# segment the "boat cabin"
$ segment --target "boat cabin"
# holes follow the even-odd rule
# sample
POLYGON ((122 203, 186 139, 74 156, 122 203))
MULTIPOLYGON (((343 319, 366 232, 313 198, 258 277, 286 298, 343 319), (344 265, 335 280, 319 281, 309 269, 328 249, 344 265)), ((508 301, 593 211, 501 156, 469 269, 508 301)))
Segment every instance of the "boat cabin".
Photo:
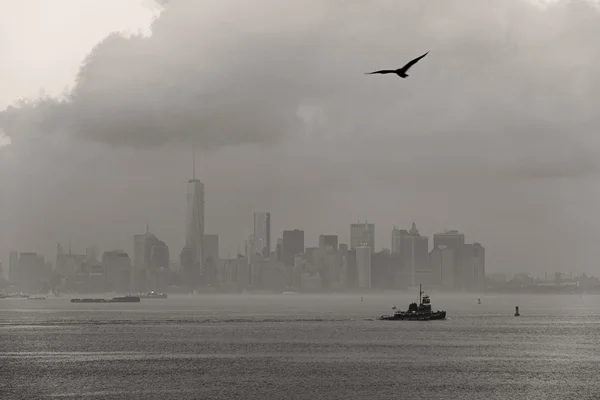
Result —
POLYGON ((431 301, 429 296, 428 295, 424 295, 421 300, 421 304, 419 306, 419 311, 431 311, 431 301))

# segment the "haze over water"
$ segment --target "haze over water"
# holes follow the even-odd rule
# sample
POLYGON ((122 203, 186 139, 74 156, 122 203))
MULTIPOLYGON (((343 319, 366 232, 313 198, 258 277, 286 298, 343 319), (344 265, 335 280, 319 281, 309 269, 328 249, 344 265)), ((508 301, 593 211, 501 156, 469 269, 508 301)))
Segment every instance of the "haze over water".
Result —
POLYGON ((145 300, 136 304, 73 304, 64 298, 36 301, 5 299, 0 302, 0 391, 4 398, 184 399, 207 398, 291 398, 364 399, 368 398, 491 399, 595 398, 600 388, 597 380, 600 351, 598 296, 484 295, 480 306, 476 296, 433 294, 433 308, 447 309, 449 320, 426 322, 377 321, 375 317, 390 312, 392 304, 404 309, 417 297, 412 295, 373 294, 361 295, 290 295, 172 296, 167 300, 145 300), (515 304, 520 306, 521 317, 513 317, 515 304))

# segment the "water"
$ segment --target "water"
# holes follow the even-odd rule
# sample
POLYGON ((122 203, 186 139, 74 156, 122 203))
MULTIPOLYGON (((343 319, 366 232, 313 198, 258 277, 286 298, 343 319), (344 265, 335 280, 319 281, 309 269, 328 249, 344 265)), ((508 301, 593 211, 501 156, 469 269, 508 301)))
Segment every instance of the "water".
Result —
POLYGON ((481 296, 482 304, 477 304, 477 296, 433 295, 433 307, 447 309, 449 320, 425 322, 377 321, 374 317, 390 312, 393 304, 405 309, 415 296, 369 295, 344 295, 302 295, 174 296, 166 300, 143 299, 141 303, 75 304, 61 298, 38 301, 19 299, 0 299, 0 399, 66 398, 117 399, 258 399, 278 398, 311 399, 496 399, 598 398, 600 391, 598 376, 600 369, 600 296, 481 296), (513 317, 515 304, 520 306, 521 317, 513 317))

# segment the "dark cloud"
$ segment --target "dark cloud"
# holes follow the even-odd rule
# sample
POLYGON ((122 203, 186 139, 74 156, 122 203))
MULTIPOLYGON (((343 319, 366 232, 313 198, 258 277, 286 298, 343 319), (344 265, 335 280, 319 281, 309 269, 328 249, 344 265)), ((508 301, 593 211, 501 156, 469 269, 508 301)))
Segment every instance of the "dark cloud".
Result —
MULTIPOLYGON (((441 1, 369 2, 348 1, 283 3, 273 0, 245 3, 237 1, 203 2, 183 0, 164 2, 165 9, 153 25, 151 37, 111 35, 93 50, 80 69, 75 86, 63 100, 45 99, 0 114, 0 123, 13 139, 30 131, 67 132, 75 137, 118 146, 153 147, 171 143, 193 144, 205 149, 245 143, 272 143, 302 132, 302 121, 296 113, 303 104, 323 106, 329 123, 319 128, 324 131, 347 130, 372 136, 395 129, 398 134, 459 134, 458 140, 468 140, 473 136, 511 137, 516 132, 527 140, 546 138, 544 131, 563 121, 581 122, 580 131, 588 127, 593 111, 584 105, 593 100, 598 79, 593 77, 597 56, 590 39, 600 32, 597 13, 580 1, 559 4, 544 12, 523 0, 496 1, 484 6, 465 0, 450 4, 441 1), (431 49, 431 55, 413 70, 411 80, 401 81, 392 77, 363 77, 363 70, 399 65, 420 52, 431 49), (502 132, 502 125, 514 132, 502 132)), ((566 143, 576 140, 570 131, 566 143)))

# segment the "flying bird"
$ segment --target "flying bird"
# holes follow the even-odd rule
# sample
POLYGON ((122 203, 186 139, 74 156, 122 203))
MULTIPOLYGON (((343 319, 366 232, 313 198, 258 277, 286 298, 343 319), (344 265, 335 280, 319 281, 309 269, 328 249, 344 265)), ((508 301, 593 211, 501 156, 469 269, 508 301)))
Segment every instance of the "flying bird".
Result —
POLYGON ((409 76, 407 73, 410 68, 419 61, 426 56, 429 52, 429 51, 424 54, 412 60, 405 65, 401 68, 394 70, 381 70, 368 73, 364 73, 368 75, 373 74, 388 74, 392 73, 397 75, 402 78, 405 78, 409 76))

